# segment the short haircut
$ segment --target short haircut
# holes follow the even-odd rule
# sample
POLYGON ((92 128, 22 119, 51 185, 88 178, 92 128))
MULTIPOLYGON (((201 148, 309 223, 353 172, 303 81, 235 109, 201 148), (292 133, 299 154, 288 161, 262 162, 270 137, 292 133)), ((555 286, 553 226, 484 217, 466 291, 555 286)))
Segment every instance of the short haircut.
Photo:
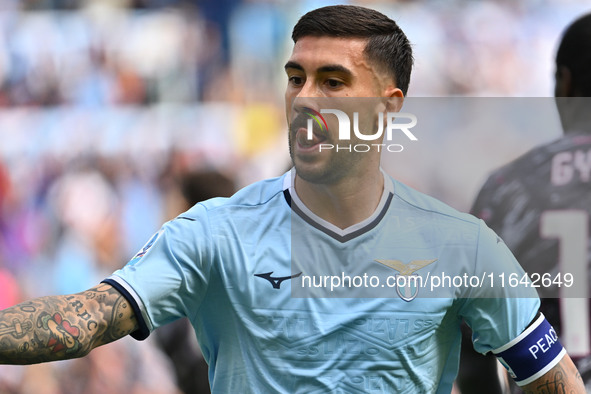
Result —
POLYGON ((587 14, 579 18, 568 27, 564 33, 556 55, 556 67, 564 66, 571 71, 573 87, 584 96, 591 97, 591 14, 587 14))
POLYGON ((404 33, 394 21, 378 11, 358 6, 344 5, 323 7, 309 12, 300 18, 292 31, 292 38, 295 44, 300 38, 310 36, 321 37, 366 38, 367 42, 364 52, 368 60, 384 71, 393 78, 398 88, 406 95, 408 89, 413 62, 412 50, 411 45, 404 33))

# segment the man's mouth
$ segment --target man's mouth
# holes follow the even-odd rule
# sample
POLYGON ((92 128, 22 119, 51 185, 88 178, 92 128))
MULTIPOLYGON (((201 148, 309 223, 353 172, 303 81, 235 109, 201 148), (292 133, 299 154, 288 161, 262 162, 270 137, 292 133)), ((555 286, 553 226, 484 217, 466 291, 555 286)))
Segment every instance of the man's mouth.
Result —
POLYGON ((316 133, 312 133, 312 139, 308 139, 308 130, 305 128, 300 128, 296 131, 295 140, 298 146, 299 147, 305 150, 309 150, 326 141, 327 140, 326 136, 320 135, 316 133))

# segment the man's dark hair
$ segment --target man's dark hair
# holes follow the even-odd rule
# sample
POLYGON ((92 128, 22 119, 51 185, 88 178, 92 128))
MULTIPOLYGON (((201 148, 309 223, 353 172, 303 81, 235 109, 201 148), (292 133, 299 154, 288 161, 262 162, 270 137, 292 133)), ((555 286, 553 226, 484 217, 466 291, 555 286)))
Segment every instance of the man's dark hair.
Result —
POLYGON ((378 11, 358 6, 342 5, 323 7, 309 12, 300 18, 293 30, 292 37, 295 44, 301 37, 312 36, 319 37, 323 36, 351 38, 367 38, 367 44, 364 51, 368 60, 381 68, 394 78, 395 82, 405 95, 408 89, 413 62, 411 45, 404 33, 394 21, 378 11))
POLYGON ((573 87, 577 90, 578 94, 587 97, 591 97, 591 13, 581 17, 571 24, 564 33, 556 55, 556 67, 564 66, 571 71, 573 87))

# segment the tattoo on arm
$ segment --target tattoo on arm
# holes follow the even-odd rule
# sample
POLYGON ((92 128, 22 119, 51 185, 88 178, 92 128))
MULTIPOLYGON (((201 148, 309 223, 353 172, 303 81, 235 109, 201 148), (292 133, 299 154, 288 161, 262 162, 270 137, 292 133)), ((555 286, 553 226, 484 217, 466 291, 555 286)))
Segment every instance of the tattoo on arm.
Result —
POLYGON ((43 297, 28 301, 7 309, 0 311, 0 364, 29 364, 84 356, 95 347, 121 338, 137 329, 137 321, 129 303, 117 290, 106 284, 101 284, 91 289, 74 295, 43 297))
POLYGON ((574 394, 585 393, 584 383, 579 372, 568 355, 565 355, 561 361, 554 367, 540 378, 522 388, 525 394, 574 394))

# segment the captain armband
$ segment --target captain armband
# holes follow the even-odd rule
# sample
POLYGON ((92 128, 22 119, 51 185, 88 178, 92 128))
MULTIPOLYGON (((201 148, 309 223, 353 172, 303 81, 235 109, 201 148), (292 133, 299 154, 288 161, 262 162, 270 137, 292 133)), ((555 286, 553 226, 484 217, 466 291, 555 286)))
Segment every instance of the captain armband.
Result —
POLYGON ((521 334, 516 338, 507 344, 499 348, 492 351, 501 363, 508 371, 517 384, 521 386, 526 385, 539 378, 556 365, 566 353, 566 351, 561 344, 554 329, 541 313, 540 313, 535 321, 521 334))

